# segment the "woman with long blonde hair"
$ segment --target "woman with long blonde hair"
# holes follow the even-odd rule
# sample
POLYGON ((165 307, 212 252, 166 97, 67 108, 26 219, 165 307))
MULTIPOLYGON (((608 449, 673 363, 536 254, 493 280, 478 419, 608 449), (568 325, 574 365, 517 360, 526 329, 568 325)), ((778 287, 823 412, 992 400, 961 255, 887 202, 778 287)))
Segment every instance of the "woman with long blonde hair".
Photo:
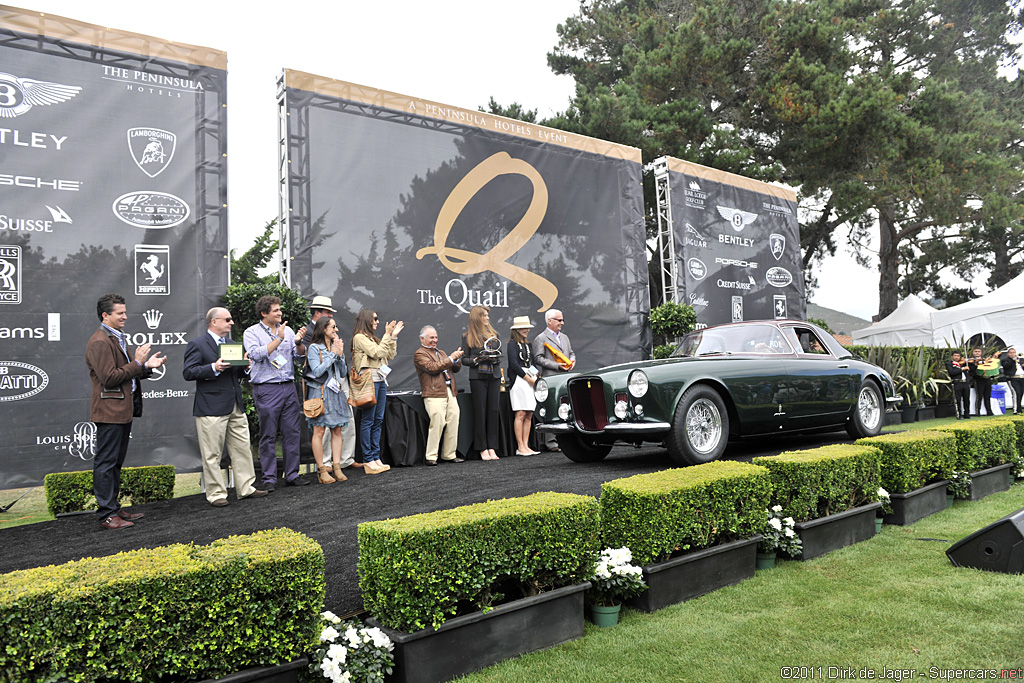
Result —
POLYGON ((498 446, 499 428, 499 402, 502 355, 497 333, 490 324, 488 306, 475 306, 470 310, 467 332, 462 335, 463 364, 470 368, 470 383, 474 422, 474 432, 473 449, 479 451, 482 460, 498 460, 496 450, 498 446))
POLYGON ((387 388, 385 378, 388 371, 381 371, 397 355, 397 337, 404 327, 404 322, 392 320, 386 324, 385 333, 382 338, 376 338, 375 331, 379 323, 378 315, 370 309, 361 309, 355 318, 352 341, 353 367, 357 373, 370 368, 376 394, 376 405, 365 408, 361 411, 359 427, 364 464, 364 471, 369 474, 377 474, 387 471, 391 467, 381 462, 380 442, 387 388))

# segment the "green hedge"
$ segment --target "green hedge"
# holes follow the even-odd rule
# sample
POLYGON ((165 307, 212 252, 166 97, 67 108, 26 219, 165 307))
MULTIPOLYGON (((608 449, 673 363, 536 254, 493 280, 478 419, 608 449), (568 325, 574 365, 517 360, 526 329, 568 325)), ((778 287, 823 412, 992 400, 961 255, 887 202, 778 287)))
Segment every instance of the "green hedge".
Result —
POLYGON ((986 419, 976 419, 932 427, 928 429, 952 434, 956 437, 957 460, 956 470, 976 471, 1015 461, 1018 453, 1016 428, 1013 421, 999 417, 986 419))
POLYGON ((1010 423, 1014 425, 1016 437, 1016 453, 1013 461, 1015 465, 1014 474, 1018 478, 1024 476, 1024 415, 1009 415, 1005 417, 1010 423))
POLYGON ((773 488, 773 501, 798 522, 803 522, 848 510, 878 500, 877 490, 881 485, 880 451, 872 446, 849 444, 835 444, 808 450, 788 452, 775 456, 753 458, 752 463, 770 469, 773 488))
POLYGON ((311 650, 317 641, 324 596, 324 557, 319 544, 287 528, 222 539, 205 546, 178 544, 8 573, 0 577, 0 679, 12 681, 142 681, 203 679, 254 667, 290 661, 311 650))
POLYGON ((855 443, 876 447, 881 453, 881 485, 890 493, 907 493, 939 480, 948 479, 956 468, 957 456, 955 435, 938 431, 912 430, 860 439, 855 443))
POLYGON ((463 605, 485 610, 504 597, 515 598, 581 582, 592 574, 599 548, 598 502, 590 497, 561 493, 543 492, 520 498, 496 500, 473 505, 395 519, 361 523, 358 528, 359 557, 358 561, 359 583, 367 611, 383 625, 407 632, 440 625, 463 605))
POLYGON ((610 481, 603 484, 600 502, 603 545, 612 548, 629 546, 635 562, 643 564, 667 559, 677 552, 701 548, 751 536, 763 530, 771 493, 769 473, 765 468, 735 461, 715 461, 694 467, 677 468, 610 481))
MULTIPOLYGON (((44 481, 48 510, 54 515, 96 508, 93 496, 93 474, 91 470, 86 471, 54 473, 46 474, 44 481)), ((159 500, 168 500, 172 498, 175 481, 175 468, 169 464, 161 466, 129 467, 121 469, 121 484, 119 502, 130 498, 133 504, 142 504, 159 500)))

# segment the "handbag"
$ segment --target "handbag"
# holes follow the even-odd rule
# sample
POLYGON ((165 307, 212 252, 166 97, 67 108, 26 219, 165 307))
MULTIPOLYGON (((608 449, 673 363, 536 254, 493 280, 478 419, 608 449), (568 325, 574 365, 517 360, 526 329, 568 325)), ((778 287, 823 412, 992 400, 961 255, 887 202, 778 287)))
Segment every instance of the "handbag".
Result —
POLYGON ((350 390, 349 394, 348 405, 361 408, 376 405, 376 393, 371 370, 366 369, 359 373, 355 368, 354 355, 353 356, 353 363, 350 370, 349 383, 350 390))
POLYGON ((324 393, 323 383, 320 385, 321 397, 317 398, 305 399, 306 393, 306 389, 305 384, 306 380, 305 375, 306 373, 304 368, 302 381, 304 402, 303 400, 303 413, 308 418, 315 418, 324 414, 325 410, 323 397, 324 393))

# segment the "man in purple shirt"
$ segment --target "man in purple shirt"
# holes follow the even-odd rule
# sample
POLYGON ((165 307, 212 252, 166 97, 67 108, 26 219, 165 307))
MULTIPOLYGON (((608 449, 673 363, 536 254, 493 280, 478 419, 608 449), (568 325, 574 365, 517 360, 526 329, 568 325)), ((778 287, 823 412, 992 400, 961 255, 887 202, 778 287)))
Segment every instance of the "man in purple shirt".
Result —
POLYGON ((273 296, 262 296, 256 306, 261 322, 248 328, 244 333, 243 344, 251 361, 250 382, 259 420, 259 450, 264 490, 274 491, 277 480, 276 442, 277 434, 281 432, 286 485, 302 486, 310 483, 299 476, 300 420, 301 410, 294 382, 294 358, 304 358, 305 348, 296 344, 296 335, 301 340, 305 333, 305 326, 294 333, 282 320, 281 299, 273 296))

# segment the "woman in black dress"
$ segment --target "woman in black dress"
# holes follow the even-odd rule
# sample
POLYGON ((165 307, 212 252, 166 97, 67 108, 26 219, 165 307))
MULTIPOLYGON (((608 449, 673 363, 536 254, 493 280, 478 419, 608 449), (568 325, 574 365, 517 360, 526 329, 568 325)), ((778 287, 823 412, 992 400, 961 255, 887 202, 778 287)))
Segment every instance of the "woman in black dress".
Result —
POLYGON ((474 423, 473 449, 479 451, 482 460, 496 460, 499 435, 499 402, 502 354, 496 332, 489 322, 489 307, 475 306, 470 310, 468 329, 462 336, 463 364, 471 369, 469 376, 474 423))

